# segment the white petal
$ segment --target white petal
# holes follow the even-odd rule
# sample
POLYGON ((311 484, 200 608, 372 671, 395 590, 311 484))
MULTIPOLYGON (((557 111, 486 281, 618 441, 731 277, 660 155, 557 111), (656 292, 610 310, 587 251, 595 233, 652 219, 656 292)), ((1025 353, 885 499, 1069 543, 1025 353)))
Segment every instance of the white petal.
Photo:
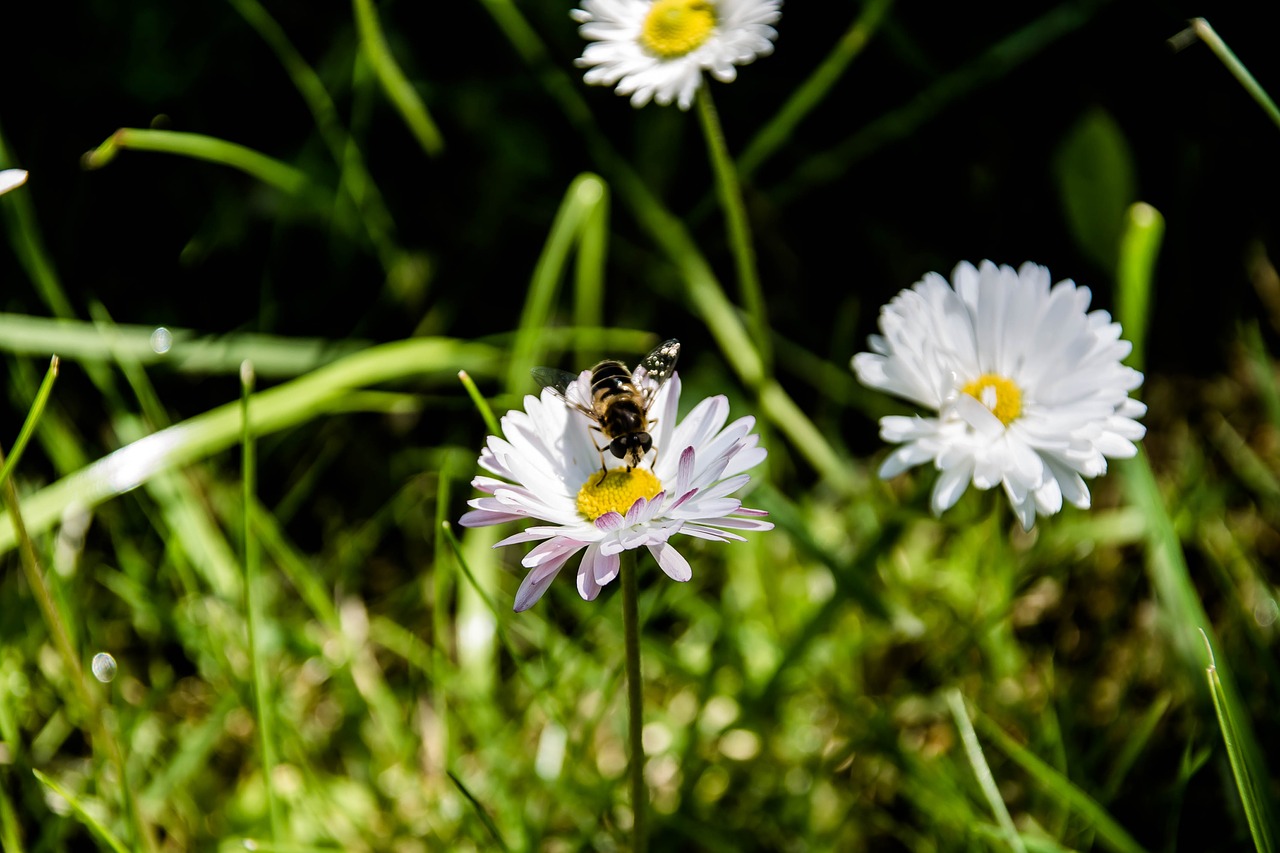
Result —
POLYGON ((692 576, 691 567, 687 560, 673 547, 666 543, 648 546, 649 550, 665 573, 674 580, 681 582, 687 582, 692 576))

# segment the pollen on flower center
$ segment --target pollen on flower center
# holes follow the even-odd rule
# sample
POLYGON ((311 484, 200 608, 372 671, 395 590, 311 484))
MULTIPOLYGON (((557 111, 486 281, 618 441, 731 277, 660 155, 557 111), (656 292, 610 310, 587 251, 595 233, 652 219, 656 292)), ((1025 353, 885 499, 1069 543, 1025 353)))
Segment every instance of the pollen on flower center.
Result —
POLYGON ((962 392, 978 400, 987 408, 1006 426, 1018 418, 1021 413, 1021 391, 1015 383, 1004 377, 993 374, 984 374, 963 387, 962 392))
POLYGON ((710 0, 655 0, 643 22, 639 39, 642 46, 660 58, 671 59, 686 55, 704 44, 717 24, 715 3, 710 0))
POLYGON ((625 515, 638 498, 653 499, 662 489, 662 483, 648 469, 636 468, 614 468, 603 474, 593 474, 581 488, 576 499, 577 509, 583 516, 592 521, 611 511, 625 515))

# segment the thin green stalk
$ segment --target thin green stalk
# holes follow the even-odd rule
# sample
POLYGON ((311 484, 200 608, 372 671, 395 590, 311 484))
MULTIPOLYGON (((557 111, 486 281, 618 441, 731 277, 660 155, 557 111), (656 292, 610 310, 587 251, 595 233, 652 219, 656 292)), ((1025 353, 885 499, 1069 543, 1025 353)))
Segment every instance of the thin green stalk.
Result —
POLYGON ((606 196, 605 185, 599 177, 590 173, 582 173, 574 179, 556 213, 545 244, 536 264, 522 311, 510 358, 506 386, 508 391, 517 392, 530 387, 528 369, 542 360, 542 348, 546 345, 548 325, 570 251, 581 241, 583 231, 596 208, 606 196))
POLYGON ((1204 18, 1196 18, 1191 20, 1188 28, 1168 41, 1177 49, 1182 49, 1192 38, 1198 38, 1204 42, 1279 128, 1280 126, 1280 109, 1229 47, 1204 18))
POLYGON ((1237 788, 1256 850, 1260 853, 1272 853, 1275 849, 1269 830, 1262 816, 1257 787, 1250 773, 1249 767, 1241 748, 1237 727, 1219 675, 1212 647, 1207 635, 1202 629, 1201 633, 1210 659, 1206 671, 1210 692, 1237 788))
POLYGON ((748 179, 779 148, 789 139, 800 122, 822 102, 853 60, 863 51, 885 18, 894 0, 867 0, 860 14, 826 58, 794 92, 774 117, 757 132, 738 159, 738 171, 742 179, 748 179))
POLYGON ((458 377, 469 397, 481 415, 490 435, 502 435, 499 422, 495 416, 491 407, 480 391, 475 382, 464 369, 458 373, 458 377))
POLYGON ((49 367, 34 400, 8 458, 0 467, 0 483, 6 482, 10 474, 20 460, 46 406, 59 370, 59 356, 53 355, 49 367))
POLYGON ((986 760, 958 688, 950 688, 945 693, 945 698, 954 720, 968 759, 984 795, 996 818, 1005 841, 1017 853, 1026 853, 1026 849, 1008 811, 989 766, 986 760))
POLYGON ((185 132, 129 128, 120 128, 95 149, 85 154, 82 161, 85 168, 94 169, 107 165, 121 149, 126 149, 166 153, 189 157, 237 169, 290 195, 302 195, 312 190, 312 186, 305 173, 287 164, 242 145, 206 135, 185 132))
POLYGON ((647 824, 648 794, 644 776, 645 759, 642 740, 643 712, 639 632, 637 565, 633 555, 625 550, 621 556, 621 569, 623 619, 626 665, 628 710, 629 771, 633 812, 633 853, 643 853, 647 848, 647 824))
MULTIPOLYGON (((71 809, 76 813, 92 835, 116 853, 128 853, 128 847, 109 830, 80 800, 75 793, 38 769, 33 769, 34 776, 44 785, 64 800, 71 809)), ((6 845, 5 850, 9 849, 6 845)))
POLYGON ((256 445, 250 417, 250 401, 255 387, 255 377, 252 363, 246 360, 241 366, 242 462, 242 481, 244 570, 245 574, 244 599, 248 646, 251 665, 256 718, 260 742, 263 783, 267 801, 271 843, 278 842, 281 823, 280 806, 274 792, 273 771, 276 763, 272 706, 268 693, 265 664, 259 643, 262 617, 261 604, 256 598, 261 574, 261 556, 252 513, 257 505, 256 486, 256 445))
POLYGON ((698 112, 715 177, 717 194, 726 217, 727 235, 733 255, 739 286, 739 295, 746 314, 746 321, 756 344, 760 357, 767 369, 772 361, 770 337, 750 225, 735 164, 729 152, 726 140, 708 86, 700 86, 697 96, 698 112))
MULTIPOLYGON (((95 750, 99 750, 114 768, 120 781, 121 796, 133 827, 135 839, 140 848, 150 853, 157 848, 149 826, 143 819, 128 779, 127 766, 119 744, 106 724, 98 695, 90 686, 65 624, 54 601, 52 593, 38 563, 33 542, 26 532, 14 483, 9 477, 2 484, 6 504, 20 552, 20 560, 29 586, 43 617, 63 666, 86 716, 95 750)), ((0 448, 0 467, 4 466, 5 455, 0 448)))
POLYGON ((384 91, 400 114, 426 154, 432 158, 442 153, 444 146, 443 138, 418 94, 397 63, 388 45, 372 0, 353 0, 353 7, 362 49, 384 91))
POLYGON ((1020 766, 1037 784, 1041 789, 1056 798, 1086 821, 1097 834, 1099 845, 1117 853, 1145 853, 1144 848, 1092 798, 1060 772, 1019 743, 988 718, 979 713, 976 718, 978 727, 983 729, 985 736, 1012 761, 1020 766))

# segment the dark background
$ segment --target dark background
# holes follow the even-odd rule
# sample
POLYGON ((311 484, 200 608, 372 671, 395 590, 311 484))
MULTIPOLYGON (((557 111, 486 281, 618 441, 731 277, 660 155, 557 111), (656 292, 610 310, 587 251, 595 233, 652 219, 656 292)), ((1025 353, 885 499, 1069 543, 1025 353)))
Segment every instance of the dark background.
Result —
MULTIPOLYGON (((406 246, 426 252, 433 266, 427 296, 409 311, 385 293, 372 254, 291 211, 273 192, 226 168, 159 154, 125 152, 102 171, 82 172, 78 159, 120 126, 158 126, 219 136, 301 166, 322 182, 334 172, 304 106, 274 56, 228 3, 133 2, 16 5, 0 67, 6 91, 0 118, 16 164, 32 172, 29 189, 52 254, 72 296, 101 299, 119 322, 162 323, 214 332, 247 329, 293 334, 393 339, 423 329, 467 337, 511 329, 551 214, 574 174, 597 167, 562 114, 479 4, 386 3, 380 8, 395 51, 445 135, 447 154, 427 160, 385 101, 353 103, 348 82, 355 37, 347 4, 272 3, 267 7, 302 53, 330 81, 340 113, 367 115, 359 140, 406 246)), ((1036 261, 1095 289, 1095 304, 1109 305, 1111 272, 1084 257, 1065 226, 1051 164, 1057 145, 1086 111, 1101 107, 1117 122, 1132 149, 1139 197, 1163 211, 1169 227, 1159 269, 1152 362, 1159 370, 1213 371, 1237 318, 1258 310, 1242 261, 1251 243, 1276 246, 1279 131, 1202 43, 1176 54, 1166 43, 1193 14, 1205 14, 1265 87, 1277 88, 1274 34, 1258 3, 1194 7, 1180 3, 1113 2, 1009 7, 897 3, 872 44, 749 189, 771 318, 780 334, 840 360, 859 350, 877 304, 930 269, 948 272, 957 260, 1036 261), (995 70, 972 88, 938 101, 906 135, 868 139, 865 130, 1052 9, 1077 20, 1024 60, 995 70), (796 168, 862 130, 861 151, 815 184, 796 180, 796 168), (854 340, 831 325, 853 302, 863 306, 854 340)), ((743 70, 737 84, 713 88, 731 146, 737 151, 824 55, 853 17, 840 3, 787 3, 775 55, 743 70)), ((585 93, 612 142, 658 185, 674 210, 704 213, 710 178, 695 117, 653 107, 638 111, 603 88, 585 93)), ((615 263, 611 310, 629 325, 697 334, 662 322, 681 311, 679 290, 656 283, 653 263, 615 263)), ((582 45, 562 3, 520 4, 567 70, 582 45)), ((4 309, 43 312, 9 252, 3 252, 4 309)), ((714 264, 730 279, 719 216, 698 215, 693 226, 714 264)), ((648 258, 648 246, 616 205, 616 259, 648 258)))

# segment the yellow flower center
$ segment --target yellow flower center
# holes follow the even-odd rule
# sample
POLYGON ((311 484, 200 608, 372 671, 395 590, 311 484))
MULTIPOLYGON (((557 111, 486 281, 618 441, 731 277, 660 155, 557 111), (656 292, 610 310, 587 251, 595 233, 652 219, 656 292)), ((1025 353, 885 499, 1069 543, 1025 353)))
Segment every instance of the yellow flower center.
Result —
POLYGON ((643 22, 639 41, 644 48, 662 59, 671 59, 686 55, 706 42, 717 23, 715 3, 710 0, 655 0, 643 22))
POLYGON ((663 490, 661 483, 648 469, 634 468, 628 470, 624 468, 615 468, 601 474, 593 474, 581 488, 576 501, 577 509, 583 516, 592 521, 611 511, 625 515, 638 498, 651 499, 663 490))
POLYGON ((1010 380, 1004 377, 992 374, 985 374, 963 387, 962 391, 980 402, 987 408, 1006 426, 1020 416, 1022 404, 1020 389, 1010 380))

